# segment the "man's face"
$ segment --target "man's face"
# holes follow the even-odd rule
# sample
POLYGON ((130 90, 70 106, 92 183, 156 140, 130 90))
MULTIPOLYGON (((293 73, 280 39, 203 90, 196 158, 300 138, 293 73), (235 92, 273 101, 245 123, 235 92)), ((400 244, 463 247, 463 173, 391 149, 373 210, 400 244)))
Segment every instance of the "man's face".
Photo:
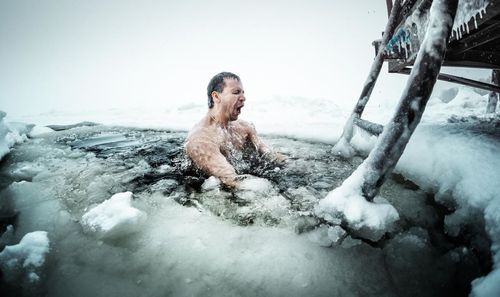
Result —
POLYGON ((222 92, 223 93, 219 93, 222 110, 228 117, 231 122, 237 120, 245 101, 244 90, 241 82, 235 79, 230 79, 224 78, 225 86, 222 92))

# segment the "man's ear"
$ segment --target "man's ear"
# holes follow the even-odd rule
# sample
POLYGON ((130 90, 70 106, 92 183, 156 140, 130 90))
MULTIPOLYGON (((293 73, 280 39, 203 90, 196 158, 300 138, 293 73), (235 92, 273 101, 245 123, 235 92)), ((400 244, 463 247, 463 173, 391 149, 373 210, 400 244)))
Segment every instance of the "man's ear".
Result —
POLYGON ((221 102, 221 99, 218 92, 214 91, 211 94, 212 98, 214 102, 219 103, 221 102))

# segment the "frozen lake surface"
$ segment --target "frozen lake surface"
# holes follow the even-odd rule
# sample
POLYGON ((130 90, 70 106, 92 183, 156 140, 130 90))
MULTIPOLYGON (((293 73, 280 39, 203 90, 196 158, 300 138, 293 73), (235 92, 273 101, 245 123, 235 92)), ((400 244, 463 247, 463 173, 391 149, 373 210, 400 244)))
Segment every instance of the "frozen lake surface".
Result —
POLYGON ((0 294, 4 296, 326 296, 468 296, 471 281, 491 270, 490 244, 480 221, 475 221, 458 237, 448 237, 443 230, 444 217, 454 209, 436 204, 433 197, 402 176, 394 174, 382 188, 381 195, 398 210, 400 218, 395 229, 376 243, 362 238, 339 221, 337 225, 316 219, 312 208, 333 189, 339 186, 362 161, 360 156, 348 161, 334 158, 330 152, 331 145, 280 137, 263 137, 266 143, 291 157, 288 164, 280 166, 242 157, 237 166, 238 173, 256 176, 247 178, 239 190, 222 189, 215 179, 199 175, 184 157, 182 147, 186 132, 100 126, 75 128, 47 134, 16 146, 0 163, 2 234, 0 248, 17 243, 27 232, 46 230, 51 246, 44 265, 29 271, 20 267, 12 269, 11 276, 3 274, 0 294), (82 219, 85 213, 114 195, 129 191, 133 193, 131 206, 144 214, 144 220, 138 221, 124 231, 119 230, 109 236, 87 229, 82 219), (36 280, 29 273, 35 273, 40 279, 36 280))

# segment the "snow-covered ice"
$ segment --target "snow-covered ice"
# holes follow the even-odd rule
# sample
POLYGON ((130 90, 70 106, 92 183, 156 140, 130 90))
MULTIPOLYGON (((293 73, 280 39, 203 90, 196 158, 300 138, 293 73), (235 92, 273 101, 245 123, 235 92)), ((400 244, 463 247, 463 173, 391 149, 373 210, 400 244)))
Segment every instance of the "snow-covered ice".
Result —
POLYGON ((40 272, 45 262, 50 247, 47 232, 43 231, 36 231, 25 234, 19 243, 14 245, 7 245, 0 253, 0 268, 6 280, 10 282, 22 282, 27 285, 38 282, 40 278, 40 272))
POLYGON ((139 227, 146 219, 147 215, 143 212, 137 209, 132 206, 132 192, 116 193, 112 197, 91 209, 83 215, 81 223, 84 229, 95 234, 100 238, 121 237, 137 231, 139 227))
POLYGON ((362 164, 342 185, 332 191, 322 200, 319 203, 315 210, 316 214, 328 221, 334 221, 338 219, 346 221, 350 227, 357 231, 358 235, 377 242, 385 233, 393 230, 395 224, 399 218, 397 210, 383 198, 379 196, 375 197, 374 202, 369 202, 363 197, 361 188, 362 182, 362 176, 359 174, 364 171, 362 164))
POLYGON ((7 154, 9 153, 11 147, 15 145, 16 143, 20 143, 28 139, 26 135, 30 131, 33 125, 18 123, 14 123, 10 124, 5 121, 6 112, 0 110, 0 160, 7 154))

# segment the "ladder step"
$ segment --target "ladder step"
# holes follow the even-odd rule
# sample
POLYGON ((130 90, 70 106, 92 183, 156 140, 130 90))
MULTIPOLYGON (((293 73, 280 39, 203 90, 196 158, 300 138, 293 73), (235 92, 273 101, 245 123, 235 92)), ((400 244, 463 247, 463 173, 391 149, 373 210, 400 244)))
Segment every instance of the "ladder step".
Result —
POLYGON ((354 124, 361 128, 362 129, 372 134, 373 135, 377 136, 381 134, 383 130, 384 126, 376 123, 375 123, 362 119, 358 118, 354 118, 354 124))

